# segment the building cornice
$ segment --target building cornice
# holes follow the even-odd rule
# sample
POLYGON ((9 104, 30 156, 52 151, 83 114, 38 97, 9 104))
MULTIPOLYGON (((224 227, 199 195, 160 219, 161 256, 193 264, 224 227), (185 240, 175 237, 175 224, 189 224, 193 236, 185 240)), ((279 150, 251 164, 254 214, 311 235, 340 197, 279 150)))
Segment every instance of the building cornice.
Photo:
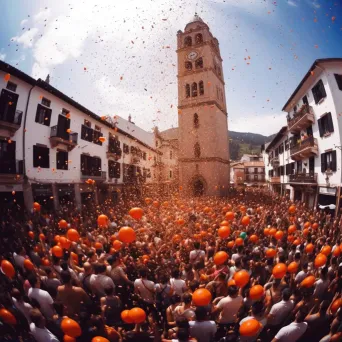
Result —
POLYGON ((228 114, 219 104, 216 100, 211 100, 209 101, 205 101, 193 103, 185 105, 180 105, 179 104, 178 109, 182 110, 183 109, 192 108, 202 106, 207 106, 216 105, 217 108, 226 116, 228 116, 228 114))
POLYGON ((191 163, 208 162, 218 162, 230 165, 230 161, 219 157, 202 157, 200 158, 178 158, 179 162, 187 163, 191 163))
POLYGON ((217 77, 223 85, 224 87, 225 85, 225 83, 222 76, 219 76, 215 69, 211 67, 207 67, 207 68, 191 70, 192 71, 186 71, 182 74, 178 74, 177 77, 179 79, 183 77, 190 76, 194 74, 198 74, 202 72, 212 71, 217 77))

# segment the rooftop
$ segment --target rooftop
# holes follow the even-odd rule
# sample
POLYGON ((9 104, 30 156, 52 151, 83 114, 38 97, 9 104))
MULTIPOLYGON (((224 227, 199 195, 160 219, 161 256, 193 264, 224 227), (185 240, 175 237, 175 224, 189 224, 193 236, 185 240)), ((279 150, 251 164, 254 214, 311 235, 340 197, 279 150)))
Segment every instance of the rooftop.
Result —
POLYGON ((244 162, 244 167, 264 167, 264 162, 262 161, 253 161, 249 162, 244 162))
POLYGON ((178 140, 178 131, 179 133, 178 127, 174 128, 171 128, 164 131, 159 132, 159 134, 163 140, 178 140))
POLYGON ((287 126, 283 126, 275 136, 271 142, 269 144, 265 150, 267 152, 269 152, 280 140, 287 131, 287 126))

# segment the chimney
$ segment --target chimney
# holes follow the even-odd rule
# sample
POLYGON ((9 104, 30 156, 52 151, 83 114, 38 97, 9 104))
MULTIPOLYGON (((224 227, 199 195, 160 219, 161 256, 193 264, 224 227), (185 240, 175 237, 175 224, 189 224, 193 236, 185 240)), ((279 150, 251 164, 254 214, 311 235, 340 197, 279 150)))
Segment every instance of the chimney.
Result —
POLYGON ((131 121, 131 115, 129 113, 128 120, 130 123, 131 121))
POLYGON ((46 83, 50 84, 50 75, 48 74, 45 80, 46 83))

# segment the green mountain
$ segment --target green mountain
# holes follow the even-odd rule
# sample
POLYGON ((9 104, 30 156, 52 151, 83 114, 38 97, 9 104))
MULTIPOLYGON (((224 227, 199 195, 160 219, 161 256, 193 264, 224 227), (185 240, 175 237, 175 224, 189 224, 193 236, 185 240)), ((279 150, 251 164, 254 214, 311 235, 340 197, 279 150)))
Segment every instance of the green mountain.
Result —
POLYGON ((236 161, 240 159, 243 154, 260 154, 261 150, 261 146, 265 143, 269 142, 274 138, 275 134, 269 136, 265 136, 260 134, 252 133, 241 132, 229 131, 230 158, 231 160, 236 161))

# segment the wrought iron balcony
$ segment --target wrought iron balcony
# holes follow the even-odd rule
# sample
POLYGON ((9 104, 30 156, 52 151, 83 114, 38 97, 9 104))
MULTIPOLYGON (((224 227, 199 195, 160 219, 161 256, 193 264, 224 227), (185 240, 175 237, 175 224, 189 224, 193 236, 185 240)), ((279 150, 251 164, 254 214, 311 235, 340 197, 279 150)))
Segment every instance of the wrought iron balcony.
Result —
POLYGON ((292 118, 288 118, 288 128, 291 133, 294 133, 299 132, 303 129, 313 124, 315 120, 314 119, 314 113, 312 107, 308 105, 304 105, 298 110, 300 111, 296 112, 292 118))
POLYGON ((270 177, 270 183, 275 184, 280 184, 281 180, 280 181, 280 176, 272 176, 274 177, 270 177))
POLYGON ((81 180, 87 179, 89 178, 96 181, 106 181, 107 177, 107 175, 106 171, 90 170, 81 170, 81 172, 80 176, 81 180))
POLYGON ((301 160, 307 158, 309 158, 318 154, 318 148, 317 139, 312 137, 309 137, 304 140, 299 140, 296 144, 291 146, 290 151, 290 155, 292 159, 297 160, 301 160))
POLYGON ((6 116, 6 117, 0 113, 0 128, 9 132, 9 136, 16 132, 19 128, 20 128, 23 114, 23 112, 16 109, 15 114, 13 117, 9 116, 6 116))
POLYGON ((295 174, 289 175, 289 182, 292 183, 307 183, 316 184, 317 182, 317 173, 299 173, 295 174))
POLYGON ((58 129, 58 125, 56 125, 51 127, 50 136, 50 141, 51 145, 53 148, 59 145, 59 144, 64 145, 66 145, 69 151, 73 149, 78 143, 78 133, 76 132, 69 132, 71 133, 66 132, 62 132, 58 129))

